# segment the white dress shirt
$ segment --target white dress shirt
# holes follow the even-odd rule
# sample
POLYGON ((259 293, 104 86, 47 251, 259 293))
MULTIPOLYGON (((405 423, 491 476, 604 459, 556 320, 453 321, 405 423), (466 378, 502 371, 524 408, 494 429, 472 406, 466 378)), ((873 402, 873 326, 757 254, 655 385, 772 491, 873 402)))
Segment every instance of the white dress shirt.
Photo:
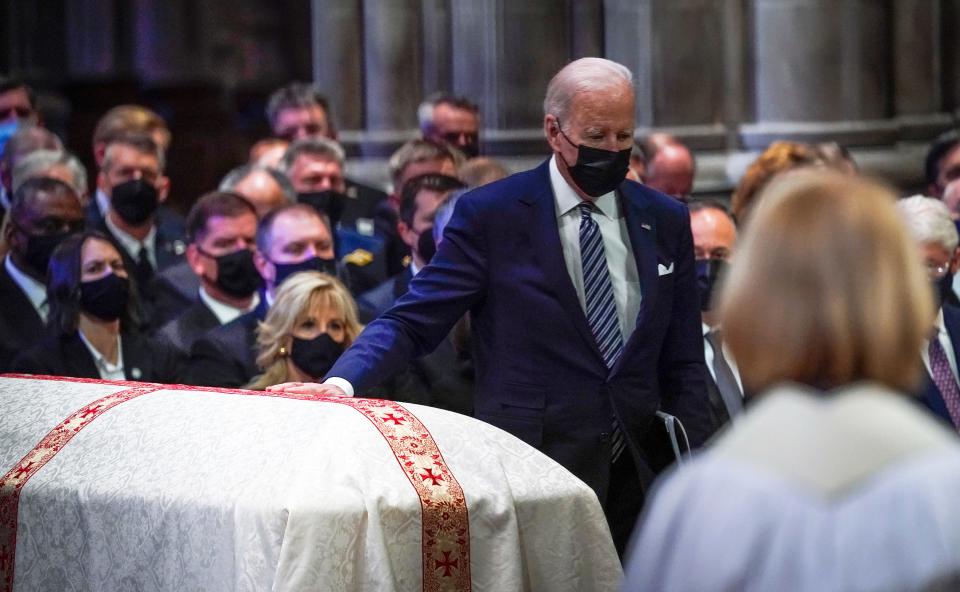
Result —
MULTIPOLYGON (((641 295, 638 270, 631 246, 625 217, 619 206, 615 192, 610 192, 595 199, 596 208, 592 215, 600 230, 624 343, 629 339, 635 326, 641 303, 641 295)), ((579 234, 581 215, 578 206, 583 200, 561 175, 554 156, 550 162, 550 179, 554 197, 562 250, 567 270, 578 296, 582 308, 586 311, 586 307, 579 234)))
POLYGON ((45 285, 41 282, 30 276, 16 267, 9 254, 5 259, 4 264, 6 270, 13 280, 20 288, 32 305, 42 320, 46 323, 49 310, 45 285))
MULTIPOLYGON (((712 328, 702 322, 702 330, 704 338, 704 347, 705 361, 708 371, 716 384, 716 377, 715 370, 713 366, 714 354, 714 349, 706 338, 707 334, 711 332, 712 328)), ((739 372, 735 362, 729 352, 728 348, 722 343, 724 358, 732 372, 739 388, 742 396, 743 392, 743 386, 739 372)))
MULTIPOLYGON (((935 325, 938 340, 946 354, 950 368, 955 380, 958 379, 958 371, 956 354, 948 334, 945 327, 942 307, 938 312, 935 325)), ((929 354, 929 340, 924 342, 924 346, 921 350, 921 354, 923 362, 928 373, 933 376, 930 365, 929 354)))
POLYGON ((93 358, 102 380, 125 380, 123 355, 122 354, 122 345, 120 335, 117 336, 117 364, 111 364, 91 343, 85 336, 82 331, 78 331, 79 336, 93 358))
POLYGON ((220 324, 225 324, 254 309, 259 303, 259 294, 255 291, 250 305, 246 308, 237 308, 216 300, 210 296, 202 286, 199 290, 199 296, 201 300, 211 311, 218 320, 220 324))
MULTIPOLYGON (((594 203, 599 211, 594 210, 593 218, 597 223, 601 233, 617 311, 624 343, 628 340, 634 330, 641 303, 641 294, 638 270, 631 246, 625 217, 619 206, 615 192, 610 192, 595 199, 594 203)), ((580 212, 577 206, 582 200, 561 175, 554 155, 550 162, 550 180, 554 198, 561 244, 566 267, 576 291, 582 308, 586 311, 585 294, 579 241, 580 212)), ((354 395, 353 385, 341 377, 329 377, 324 383, 340 387, 350 396, 354 395)))
POLYGON ((148 259, 154 270, 158 270, 156 254, 156 225, 152 226, 143 241, 139 240, 120 229, 110 220, 109 216, 105 216, 104 221, 108 229, 117 240, 125 251, 131 256, 135 263, 138 261, 141 246, 146 247, 148 259))

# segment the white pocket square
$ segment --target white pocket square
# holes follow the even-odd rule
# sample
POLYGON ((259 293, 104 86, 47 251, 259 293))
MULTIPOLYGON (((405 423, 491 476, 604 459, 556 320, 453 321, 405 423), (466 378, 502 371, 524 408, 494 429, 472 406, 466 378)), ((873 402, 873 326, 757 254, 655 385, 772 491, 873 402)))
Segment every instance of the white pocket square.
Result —
POLYGON ((668 267, 662 264, 658 264, 658 275, 661 276, 672 274, 674 270, 674 264, 675 263, 671 262, 668 267))

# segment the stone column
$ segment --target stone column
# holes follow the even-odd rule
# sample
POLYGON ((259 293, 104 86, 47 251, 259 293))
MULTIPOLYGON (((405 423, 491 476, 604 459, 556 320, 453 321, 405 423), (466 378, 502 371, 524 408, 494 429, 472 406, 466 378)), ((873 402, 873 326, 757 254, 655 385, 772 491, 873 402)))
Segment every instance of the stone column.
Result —
POLYGON ((375 0, 363 0, 363 28, 365 129, 371 132, 389 132, 416 129, 416 109, 422 96, 422 35, 419 2, 415 0, 392 0, 388 2, 375 0))
POLYGON ((763 147, 773 139, 786 137, 801 140, 832 139, 845 144, 880 144, 896 141, 896 126, 892 119, 890 62, 888 30, 891 23, 886 3, 872 0, 755 0, 753 60, 755 67, 753 73, 755 124, 743 126, 744 143, 749 147, 763 147))
POLYGON ((340 0, 333 2, 322 0, 312 0, 312 43, 314 80, 330 100, 336 123, 341 130, 358 130, 363 128, 363 108, 364 104, 361 5, 361 0, 340 0))
POLYGON ((562 4, 551 0, 525 0, 521 2, 504 2, 500 0, 452 0, 453 58, 454 91, 470 98, 480 105, 483 119, 482 139, 487 153, 539 154, 544 153, 542 101, 548 81, 571 57, 569 14, 562 4))
POLYGON ((726 141, 724 122, 727 117, 725 87, 725 60, 729 38, 726 29, 727 0, 607 0, 605 13, 606 55, 630 68, 635 74, 637 93, 637 121, 640 128, 665 128, 684 139, 693 146, 702 148, 722 146, 726 141))

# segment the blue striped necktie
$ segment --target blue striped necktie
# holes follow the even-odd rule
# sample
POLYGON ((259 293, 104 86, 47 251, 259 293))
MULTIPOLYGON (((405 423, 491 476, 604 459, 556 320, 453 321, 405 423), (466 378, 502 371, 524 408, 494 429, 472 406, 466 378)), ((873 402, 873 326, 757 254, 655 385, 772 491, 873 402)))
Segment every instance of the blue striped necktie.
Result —
MULTIPOLYGON (((623 338, 617 311, 601 233, 598 224, 592 217, 593 205, 582 201, 579 206, 581 216, 579 234, 587 320, 594 338, 608 369, 612 368, 619 358, 623 349, 623 338)), ((612 460, 616 461, 624 450, 625 442, 618 423, 614 418, 612 436, 612 460)))

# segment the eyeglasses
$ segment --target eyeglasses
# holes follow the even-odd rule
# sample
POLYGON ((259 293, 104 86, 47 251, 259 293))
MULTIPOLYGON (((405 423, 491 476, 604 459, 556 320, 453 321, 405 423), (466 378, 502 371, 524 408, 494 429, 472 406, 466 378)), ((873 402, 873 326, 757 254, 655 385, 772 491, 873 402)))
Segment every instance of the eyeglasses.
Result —
POLYGON ((927 264, 927 268, 928 274, 931 279, 939 280, 946 276, 949 270, 950 266, 949 262, 945 264, 939 265, 927 264))

